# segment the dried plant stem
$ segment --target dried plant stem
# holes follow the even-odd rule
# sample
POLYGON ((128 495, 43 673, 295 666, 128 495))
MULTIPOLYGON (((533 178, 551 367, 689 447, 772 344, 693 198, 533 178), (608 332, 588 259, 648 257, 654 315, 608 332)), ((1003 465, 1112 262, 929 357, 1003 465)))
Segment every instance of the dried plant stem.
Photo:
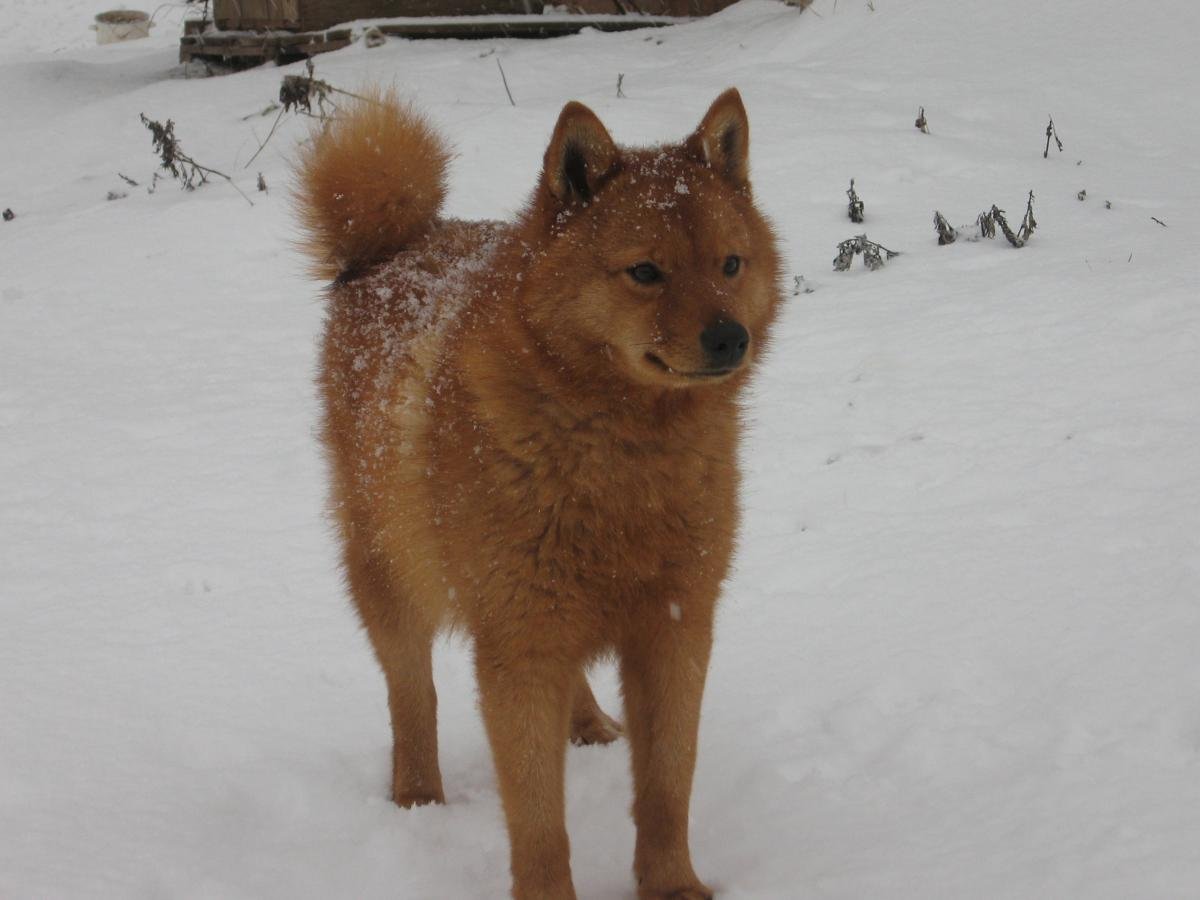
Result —
MULTIPOLYGON (((1005 211, 995 205, 978 216, 975 223, 980 235, 974 237, 967 237, 966 240, 973 241, 983 237, 994 238, 998 227, 1013 247, 1020 248, 1027 243, 1037 226, 1033 213, 1034 194, 1031 190, 1028 195, 1026 209, 1020 226, 1015 233, 1007 221, 1005 211)), ((940 212, 934 211, 934 227, 938 234, 938 244, 943 245, 953 243, 961 234, 959 229, 953 228, 940 212)))
POLYGON ((1051 139, 1055 140, 1059 152, 1063 152, 1064 148, 1063 144, 1057 134, 1052 118, 1051 116, 1045 132, 1046 140, 1046 144, 1043 156, 1047 159, 1050 146, 1051 139))
POLYGON ((935 210, 934 217, 934 227, 938 234, 938 244, 944 246, 955 242, 958 236, 958 232, 945 218, 941 213, 935 210))
POLYGON ((290 112, 327 122, 329 115, 326 104, 335 111, 337 107, 329 97, 333 94, 341 94, 363 102, 377 104, 378 100, 336 87, 326 81, 315 78, 315 66, 310 58, 306 63, 304 75, 285 75, 280 86, 278 104, 273 103, 262 111, 263 116, 274 110, 279 110, 267 136, 243 168, 249 168, 269 143, 276 131, 284 114, 290 112), (318 112, 312 112, 314 101, 318 112))
POLYGON ((836 271, 845 271, 849 269, 855 255, 862 254, 865 267, 873 271, 879 269, 884 265, 885 259, 889 260, 894 257, 900 255, 898 251, 892 251, 875 242, 869 240, 866 235, 862 234, 843 241, 838 246, 838 253, 833 262, 833 266, 836 271))
POLYGON ((225 180, 253 207, 253 202, 236 184, 231 177, 224 173, 198 163, 183 151, 174 134, 174 122, 170 119, 164 124, 140 114, 141 122, 152 132, 152 143, 160 158, 160 168, 171 173, 174 178, 180 182, 183 189, 190 191, 207 182, 207 175, 214 175, 225 180))
POLYGON ((849 199, 848 206, 848 217, 854 223, 858 224, 864 222, 864 203, 855 191, 854 180, 852 177, 849 188, 846 193, 849 199))
POLYGON ((261 153, 274 134, 286 110, 281 107, 271 127, 267 136, 261 143, 256 151, 244 166, 244 169, 248 168, 261 153))
POLYGON ((511 106, 515 107, 515 101, 510 90, 504 71, 499 59, 498 57, 496 60, 502 79, 503 84, 511 106))

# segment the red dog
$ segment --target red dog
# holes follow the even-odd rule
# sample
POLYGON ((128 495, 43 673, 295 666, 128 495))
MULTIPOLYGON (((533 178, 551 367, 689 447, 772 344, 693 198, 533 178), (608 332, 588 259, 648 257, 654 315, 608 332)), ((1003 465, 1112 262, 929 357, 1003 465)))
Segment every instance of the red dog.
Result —
POLYGON ((438 758, 431 643, 438 629, 457 626, 472 638, 482 706, 510 835, 515 898, 574 898, 564 817, 564 763, 567 740, 609 742, 621 729, 598 708, 584 676, 585 666, 608 653, 619 659, 634 777, 635 870, 640 898, 711 898, 693 870, 688 843, 689 802, 714 610, 738 526, 739 396, 780 304, 779 264, 773 231, 753 203, 748 177, 748 120, 736 90, 717 98, 696 131, 680 143, 647 149, 620 148, 588 107, 567 103, 551 137, 540 179, 524 212, 513 224, 439 219, 448 151, 424 121, 389 95, 378 95, 316 137, 301 163, 300 203, 318 273, 333 279, 321 374, 334 509, 340 524, 348 583, 387 680, 394 741, 393 797, 402 806, 444 801, 438 758))

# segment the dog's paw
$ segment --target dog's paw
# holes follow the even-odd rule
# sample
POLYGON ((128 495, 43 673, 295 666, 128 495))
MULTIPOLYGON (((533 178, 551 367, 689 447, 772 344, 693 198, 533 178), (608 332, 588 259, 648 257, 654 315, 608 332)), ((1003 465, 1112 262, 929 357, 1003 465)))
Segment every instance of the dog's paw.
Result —
POLYGON ((609 744, 624 734, 622 725, 597 707, 594 713, 582 719, 572 722, 570 739, 572 744, 579 746, 598 744, 603 745, 609 744))
POLYGON ((436 794, 426 793, 402 792, 393 794, 393 801, 399 806, 406 809, 429 805, 445 805, 445 798, 440 792, 436 794))
POLYGON ((696 884, 664 891, 653 891, 639 890, 639 900, 714 900, 715 895, 712 890, 701 884, 696 884))
POLYGON ((657 874, 646 873, 638 878, 638 900, 712 900, 715 896, 713 890, 701 882, 692 870, 690 864, 678 865, 660 868, 657 874))

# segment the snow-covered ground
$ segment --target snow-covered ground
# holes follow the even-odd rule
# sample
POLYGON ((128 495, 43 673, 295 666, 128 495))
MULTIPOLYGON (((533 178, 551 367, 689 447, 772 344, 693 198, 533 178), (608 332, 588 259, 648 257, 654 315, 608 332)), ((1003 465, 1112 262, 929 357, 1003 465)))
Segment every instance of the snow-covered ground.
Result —
MULTIPOLYGON (((392 79, 418 100, 457 145, 449 213, 506 217, 524 201, 558 108, 573 97, 593 106, 620 141, 650 142, 683 136, 722 87, 738 85, 750 110, 755 191, 780 228, 790 267, 815 289, 791 299, 751 400, 744 537, 723 608, 706 706, 693 808, 696 867, 727 898, 1155 898, 1200 896, 1200 124, 1200 11, 1190 0, 818 1, 810 12, 749 0, 711 19, 670 30, 528 42, 397 42, 321 56, 317 73, 340 87, 392 79), (936 246, 932 209, 960 225, 995 202, 1018 221, 1031 188, 1040 228, 1022 251, 999 240, 936 246), (861 231, 902 254, 879 272, 830 270, 837 242, 861 231), (846 220, 844 192, 852 176, 867 208, 864 226, 846 220), (1051 113, 1066 148, 1041 157, 1051 113), (506 98, 495 61, 502 60, 517 106, 506 98), (932 133, 912 127, 923 104, 932 133)), ((95 48, 87 23, 106 3, 0 0, 0 203, 17 217, 0 225, 0 897, 455 898, 504 896, 508 851, 465 646, 447 642, 437 656, 447 807, 403 812, 386 801, 390 742, 383 682, 344 595, 326 518, 312 379, 322 304, 292 245, 287 158, 310 124, 290 116, 249 170, 283 72, 273 66, 219 79, 183 79, 174 64, 179 7, 165 7, 149 41, 95 48), (186 151, 235 177, 254 207, 220 180, 194 193, 145 189, 156 163, 138 113, 172 119, 186 151)), ((569 825, 581 898, 632 897, 628 765, 622 744, 569 752, 569 825)), ((599 671, 601 700, 618 706, 612 670, 599 671)))

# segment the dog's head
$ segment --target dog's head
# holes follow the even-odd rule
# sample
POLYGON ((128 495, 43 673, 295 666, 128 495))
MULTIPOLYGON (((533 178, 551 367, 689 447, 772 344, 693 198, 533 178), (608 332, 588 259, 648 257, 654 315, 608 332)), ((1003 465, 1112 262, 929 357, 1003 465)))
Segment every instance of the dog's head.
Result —
POLYGON ((550 353, 611 370, 633 382, 665 388, 686 388, 721 383, 746 370, 764 342, 779 301, 779 263, 772 229, 753 205, 748 176, 749 125, 739 93, 733 88, 718 97, 693 133, 680 143, 647 149, 618 148, 594 112, 575 101, 563 108, 546 154, 541 180, 526 218, 531 237, 527 262, 526 315, 550 353))

